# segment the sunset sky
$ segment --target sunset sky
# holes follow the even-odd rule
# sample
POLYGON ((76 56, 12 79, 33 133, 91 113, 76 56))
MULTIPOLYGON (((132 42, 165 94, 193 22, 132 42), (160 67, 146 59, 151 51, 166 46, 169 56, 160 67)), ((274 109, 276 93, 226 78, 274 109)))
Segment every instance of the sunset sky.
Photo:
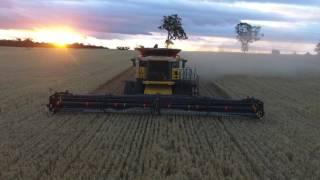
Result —
POLYGON ((189 37, 187 41, 176 41, 174 46, 187 50, 218 51, 238 51, 240 46, 235 39, 234 26, 241 21, 256 25, 260 25, 265 36, 262 40, 251 45, 253 51, 267 52, 274 48, 289 53, 296 52, 300 53, 313 52, 316 43, 320 41, 320 0, 285 0, 281 1, 273 0, 248 0, 244 1, 228 0, 163 0, 159 1, 145 0, 21 0, 0 0, 0 39, 13 39, 30 37, 37 41, 68 43, 79 42, 90 44, 101 45, 112 48, 119 46, 128 46, 132 48, 138 45, 153 46, 156 42, 163 48, 165 37, 165 32, 158 29, 162 16, 177 13, 183 18, 183 24, 189 37))

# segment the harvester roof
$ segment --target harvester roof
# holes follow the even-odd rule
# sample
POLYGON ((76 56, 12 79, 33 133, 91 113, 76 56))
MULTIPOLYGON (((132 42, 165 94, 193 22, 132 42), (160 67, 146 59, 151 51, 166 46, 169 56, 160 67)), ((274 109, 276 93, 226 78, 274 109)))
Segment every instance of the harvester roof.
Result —
POLYGON ((141 56, 143 57, 152 56, 159 56, 172 57, 176 57, 177 55, 181 50, 179 49, 160 48, 138 48, 137 50, 139 51, 141 56))
POLYGON ((144 61, 163 61, 174 62, 178 60, 178 59, 174 57, 162 56, 149 56, 145 57, 139 57, 139 60, 144 61))

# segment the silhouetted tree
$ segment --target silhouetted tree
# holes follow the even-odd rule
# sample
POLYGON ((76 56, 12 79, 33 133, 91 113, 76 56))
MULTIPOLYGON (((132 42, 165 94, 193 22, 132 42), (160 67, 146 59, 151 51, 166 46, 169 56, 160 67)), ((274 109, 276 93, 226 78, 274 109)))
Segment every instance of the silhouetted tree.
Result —
POLYGON ((241 49, 244 53, 248 51, 249 49, 249 43, 260 40, 262 36, 264 35, 260 33, 261 27, 259 26, 253 26, 247 23, 242 23, 237 24, 235 28, 237 34, 236 38, 241 42, 241 49))
POLYGON ((174 15, 167 16, 163 16, 162 23, 158 28, 162 30, 166 30, 167 32, 167 38, 165 42, 167 48, 171 45, 173 44, 172 40, 181 39, 188 39, 188 38, 182 26, 182 18, 177 15, 178 14, 172 14, 174 15))
POLYGON ((319 56, 320 54, 320 41, 316 46, 315 51, 319 56))

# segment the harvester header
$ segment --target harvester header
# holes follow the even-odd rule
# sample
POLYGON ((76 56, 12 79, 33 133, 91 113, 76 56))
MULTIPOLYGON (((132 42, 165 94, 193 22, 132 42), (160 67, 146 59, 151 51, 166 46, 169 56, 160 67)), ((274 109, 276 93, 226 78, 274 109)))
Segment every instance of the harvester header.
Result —
POLYGON ((141 56, 131 59, 136 72, 135 81, 126 81, 123 94, 119 96, 102 94, 98 95, 78 95, 67 92, 57 92, 49 97, 49 103, 47 106, 50 112, 54 113, 75 111, 78 112, 133 112, 135 111, 160 114, 182 114, 232 115, 252 116, 261 119, 264 115, 264 106, 262 101, 252 97, 238 100, 228 99, 218 99, 211 97, 199 96, 199 78, 196 72, 186 66, 187 60, 178 57, 179 49, 147 48, 141 48, 136 50, 138 50, 141 56))

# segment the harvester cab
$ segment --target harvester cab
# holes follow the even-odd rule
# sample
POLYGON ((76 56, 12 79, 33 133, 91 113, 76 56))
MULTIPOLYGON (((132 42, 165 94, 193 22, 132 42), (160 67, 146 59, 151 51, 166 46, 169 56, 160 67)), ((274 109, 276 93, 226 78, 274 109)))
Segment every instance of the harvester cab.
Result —
POLYGON ((191 68, 187 68, 186 65, 187 60, 181 58, 177 54, 181 51, 178 49, 150 48, 142 48, 137 50, 140 52, 140 56, 136 58, 131 59, 136 70, 135 81, 127 81, 125 85, 124 94, 147 94, 151 95, 153 94, 172 95, 186 95, 195 96, 199 95, 199 79, 197 74, 191 68))
POLYGON ((228 99, 218 99, 211 97, 199 96, 199 79, 197 74, 190 68, 185 67, 187 60, 181 58, 178 54, 181 51, 178 49, 150 48, 142 48, 138 50, 141 56, 131 59, 136 71, 135 81, 126 81, 122 96, 102 94, 96 95, 89 94, 79 95, 67 92, 56 92, 49 97, 48 110, 53 113, 62 112, 129 112, 143 112, 161 114, 165 113, 172 114, 193 114, 216 115, 231 115, 252 116, 261 119, 264 115, 264 105, 262 101, 252 97, 238 100, 228 99))

